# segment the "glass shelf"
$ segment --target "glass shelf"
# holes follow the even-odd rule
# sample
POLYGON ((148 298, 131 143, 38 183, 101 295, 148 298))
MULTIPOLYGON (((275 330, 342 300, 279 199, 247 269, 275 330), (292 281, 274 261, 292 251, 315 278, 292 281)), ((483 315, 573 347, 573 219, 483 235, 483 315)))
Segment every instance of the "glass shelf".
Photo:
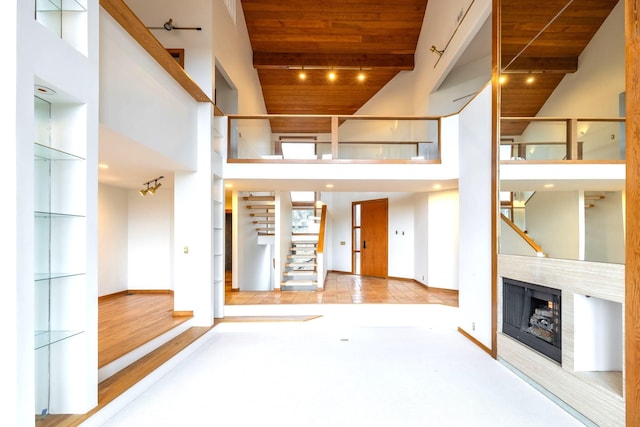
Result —
POLYGON ((80 276, 86 273, 37 273, 36 272, 34 281, 36 282, 53 280, 71 277, 80 276))
POLYGON ((35 350, 46 347, 69 338, 78 335, 84 331, 76 330, 53 330, 51 331, 35 331, 35 339, 34 343, 35 347, 35 350))
POLYGON ((38 218, 44 219, 61 218, 85 218, 85 216, 83 215, 72 214, 56 213, 51 212, 35 211, 35 217, 38 218))
POLYGON ((36 142, 34 150, 36 159, 49 160, 85 160, 84 158, 53 148, 40 144, 36 142))
POLYGON ((49 11, 54 12, 66 11, 70 11, 87 12, 87 7, 86 0, 83 1, 79 0, 36 0, 36 10, 39 12, 45 12, 49 11))

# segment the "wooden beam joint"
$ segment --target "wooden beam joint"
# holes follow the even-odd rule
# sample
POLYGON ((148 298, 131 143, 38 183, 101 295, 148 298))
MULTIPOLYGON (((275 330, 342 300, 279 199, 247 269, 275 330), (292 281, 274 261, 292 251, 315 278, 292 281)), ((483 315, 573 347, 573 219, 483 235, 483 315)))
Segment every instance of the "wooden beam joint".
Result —
MULTIPOLYGON (((577 72, 578 66, 578 56, 573 56, 571 57, 521 57, 517 59, 501 72, 504 73, 559 73, 564 74, 577 72)), ((503 63, 509 63, 508 61, 504 61, 503 57, 503 63)))
POLYGON ((253 64, 256 69, 289 69, 293 67, 307 67, 310 69, 314 67, 359 68, 410 70, 414 69, 414 54, 336 54, 269 52, 254 52, 253 59, 253 64))

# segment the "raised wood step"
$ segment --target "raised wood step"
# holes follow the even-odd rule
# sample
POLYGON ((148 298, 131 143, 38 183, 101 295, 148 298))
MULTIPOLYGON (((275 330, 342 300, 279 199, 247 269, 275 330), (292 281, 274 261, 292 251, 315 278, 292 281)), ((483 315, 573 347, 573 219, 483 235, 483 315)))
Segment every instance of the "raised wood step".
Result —
POLYGON ((271 220, 255 220, 251 223, 256 224, 271 225, 275 225, 275 221, 271 220))
POLYGON ((192 344, 210 330, 210 327, 192 327, 160 347, 98 384, 98 405, 85 414, 67 414, 55 415, 51 414, 37 420, 35 426, 77 426, 102 410, 110 403, 133 387, 137 383, 141 381, 158 369, 165 363, 192 344))

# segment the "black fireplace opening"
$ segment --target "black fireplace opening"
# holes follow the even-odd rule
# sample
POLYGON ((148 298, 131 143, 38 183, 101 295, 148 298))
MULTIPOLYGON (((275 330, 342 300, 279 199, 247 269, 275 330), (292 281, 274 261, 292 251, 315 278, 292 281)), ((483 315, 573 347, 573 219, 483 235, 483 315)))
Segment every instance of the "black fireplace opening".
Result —
POLYGON ((561 364, 561 291, 556 289, 503 277, 503 320, 502 331, 506 334, 557 362, 561 364))

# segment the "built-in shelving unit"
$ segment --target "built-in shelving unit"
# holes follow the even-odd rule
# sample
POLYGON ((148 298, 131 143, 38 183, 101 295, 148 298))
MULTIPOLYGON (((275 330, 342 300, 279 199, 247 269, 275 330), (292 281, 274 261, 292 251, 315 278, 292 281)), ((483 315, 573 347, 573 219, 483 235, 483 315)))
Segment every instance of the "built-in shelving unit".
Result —
MULTIPOLYGON (((214 318, 220 318, 224 317, 225 274, 225 194, 224 180, 218 176, 214 176, 213 183, 213 259, 214 301, 214 318)), ((225 117, 215 117, 214 122, 213 138, 214 162, 220 162, 224 155, 225 146, 222 128, 226 127, 226 122, 225 117)))
POLYGON ((87 55, 88 44, 87 39, 87 0, 36 0, 36 21, 70 44, 76 49, 85 55, 87 55))
MULTIPOLYGON (((84 354, 86 321, 86 258, 86 162, 84 157, 85 145, 74 128, 84 128, 83 109, 80 105, 66 102, 58 104, 34 96, 35 126, 34 165, 34 293, 35 409, 36 414, 65 413, 71 411, 74 394, 82 390, 82 381, 77 369, 80 365, 74 354, 84 354)), ((49 96, 56 92, 49 90, 49 96)))

